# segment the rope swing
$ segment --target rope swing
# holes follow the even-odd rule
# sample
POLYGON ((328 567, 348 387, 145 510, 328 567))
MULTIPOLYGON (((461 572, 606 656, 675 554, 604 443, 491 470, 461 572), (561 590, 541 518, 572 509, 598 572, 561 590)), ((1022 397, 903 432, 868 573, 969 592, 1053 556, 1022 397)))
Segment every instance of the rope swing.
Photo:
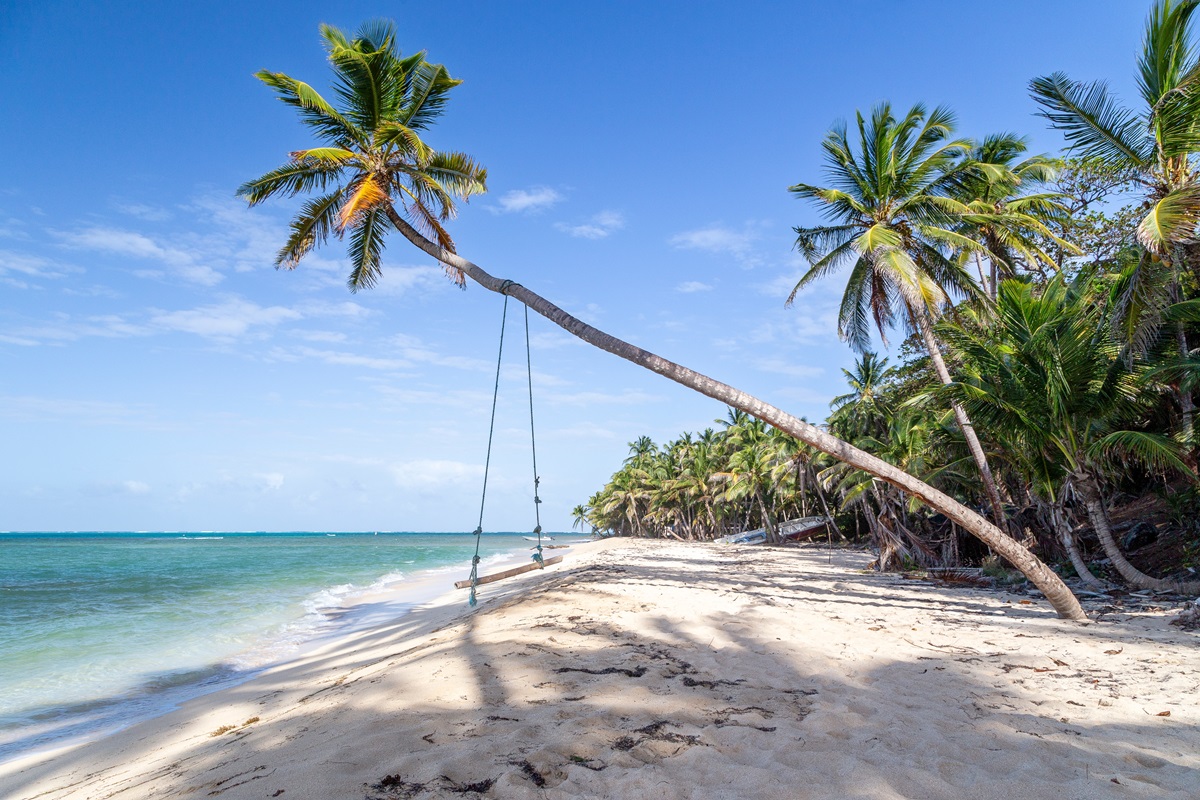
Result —
MULTIPOLYGON (((491 454, 494 435, 507 315, 508 296, 505 295, 503 309, 492 403, 478 525, 473 532, 476 538, 475 551, 471 565, 469 604, 472 608, 477 605, 476 587, 479 581, 478 567, 481 560, 479 555, 482 533, 491 454)), ((532 559, 541 568, 545 567, 542 542, 542 527, 540 523, 540 500, 539 493, 540 478, 537 470, 530 341, 528 307, 526 307, 524 317, 528 395, 529 399, 531 446, 533 469, 533 493, 535 525, 533 532, 537 537, 537 544, 532 559)))

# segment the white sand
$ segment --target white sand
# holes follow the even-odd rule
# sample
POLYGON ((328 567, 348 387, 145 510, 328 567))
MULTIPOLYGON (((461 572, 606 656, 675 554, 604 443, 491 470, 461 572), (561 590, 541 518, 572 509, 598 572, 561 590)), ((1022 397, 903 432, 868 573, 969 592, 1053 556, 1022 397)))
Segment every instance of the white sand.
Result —
POLYGON ((433 798, 979 798, 1200 798, 1200 636, 1168 626, 1166 610, 1122 615, 1084 626, 1058 621, 1046 605, 984 590, 949 588, 862 572, 866 556, 809 549, 776 550, 622 541, 583 547, 560 567, 481 588, 484 604, 467 613, 463 591, 270 671, 247 684, 198 699, 174 713, 70 750, 0 765, 0 797, 9 798, 433 798))

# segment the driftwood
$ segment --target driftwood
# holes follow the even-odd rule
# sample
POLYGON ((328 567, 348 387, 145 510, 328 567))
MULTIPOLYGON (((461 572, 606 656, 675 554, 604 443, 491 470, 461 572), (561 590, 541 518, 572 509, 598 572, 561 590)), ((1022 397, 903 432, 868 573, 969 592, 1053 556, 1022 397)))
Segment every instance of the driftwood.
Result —
MULTIPOLYGON (((534 562, 528 564, 478 578, 475 584, 479 585, 493 582, 518 575, 532 570, 542 568, 541 564, 534 562)), ((556 556, 545 559, 544 565, 549 566, 561 562, 565 556, 556 556)), ((455 582, 455 588, 461 589, 471 587, 470 579, 455 582)))

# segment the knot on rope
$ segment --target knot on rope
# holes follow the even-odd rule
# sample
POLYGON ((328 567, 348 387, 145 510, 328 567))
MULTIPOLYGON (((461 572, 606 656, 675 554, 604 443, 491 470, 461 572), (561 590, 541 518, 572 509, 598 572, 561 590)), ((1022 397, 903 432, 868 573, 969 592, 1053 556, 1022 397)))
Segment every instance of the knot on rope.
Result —
POLYGON ((534 534, 540 535, 542 532, 542 527, 538 524, 533 531, 534 534))
POLYGON ((540 544, 536 547, 537 552, 533 554, 532 559, 533 561, 537 562, 543 569, 545 565, 542 553, 542 548, 540 544))
POLYGON ((481 526, 479 526, 473 531, 473 535, 477 536, 481 535, 483 531, 481 526))
POLYGON ((474 565, 478 565, 481 561, 481 557, 479 555, 475 555, 472 560, 472 564, 474 565))
POLYGON ((515 281, 505 279, 501 284, 498 290, 500 294, 507 296, 507 291, 511 286, 518 285, 515 281))

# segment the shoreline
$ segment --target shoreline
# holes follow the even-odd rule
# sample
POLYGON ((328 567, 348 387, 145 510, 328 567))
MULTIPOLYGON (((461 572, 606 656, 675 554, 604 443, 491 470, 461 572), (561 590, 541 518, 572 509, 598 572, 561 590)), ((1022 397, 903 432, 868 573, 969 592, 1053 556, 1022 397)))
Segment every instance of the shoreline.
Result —
POLYGON ((860 553, 803 548, 776 550, 608 539, 584 546, 562 564, 482 588, 477 609, 464 609, 463 590, 447 592, 404 615, 323 644, 240 685, 190 701, 171 713, 82 746, 0 765, 0 795, 43 798, 268 797, 639 797, 825 797, 1002 798, 1018 790, 1027 798, 1190 797, 1200 782, 1199 637, 1167 626, 1168 610, 1139 610, 1112 621, 1079 625, 1058 620, 1046 604, 992 590, 953 588, 860 571, 867 559, 860 553))
MULTIPOLYGON (((9 730, 0 750, 0 767, 15 761, 45 758, 111 736, 138 724, 173 713, 190 702, 237 687, 276 667, 283 667, 313 651, 351 635, 398 618, 423 605, 453 594, 452 578, 469 573, 469 561, 422 569, 408 575, 388 579, 392 572, 386 573, 373 582, 335 598, 331 605, 312 605, 306 613, 274 631, 264 631, 260 641, 218 663, 147 676, 145 682, 110 698, 65 705, 44 711, 45 722, 9 730)), ((523 562, 523 547, 487 555, 481 563, 481 570, 498 570, 523 562)), ((334 586, 318 591, 317 595, 339 587, 334 586)))

